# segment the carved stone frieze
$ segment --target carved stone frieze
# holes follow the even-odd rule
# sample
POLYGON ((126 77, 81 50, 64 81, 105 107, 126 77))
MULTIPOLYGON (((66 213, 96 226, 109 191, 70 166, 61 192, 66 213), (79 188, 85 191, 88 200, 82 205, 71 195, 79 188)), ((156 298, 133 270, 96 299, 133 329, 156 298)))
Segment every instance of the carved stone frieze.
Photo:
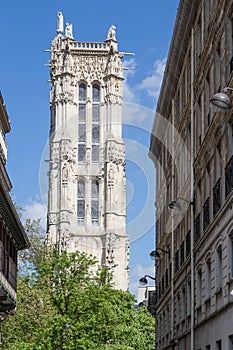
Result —
POLYGON ((50 213, 48 216, 48 223, 49 225, 53 225, 57 224, 57 213, 50 213))
POLYGON ((60 142, 60 149, 61 159, 64 160, 69 160, 71 157, 72 150, 71 149, 71 141, 67 139, 62 139, 60 142))
POLYGON ((124 144, 118 143, 117 142, 113 140, 109 140, 108 142, 107 140, 106 155, 106 161, 108 162, 112 162, 118 164, 123 164, 124 166, 125 154, 125 149, 124 144))
POLYGON ((95 80, 100 81, 102 80, 105 73, 107 61, 107 56, 88 56, 82 55, 80 56, 75 58, 74 63, 75 69, 75 73, 78 80, 82 80, 83 79, 87 81, 91 81, 95 80))
POLYGON ((70 214, 69 211, 66 211, 64 210, 60 212, 59 219, 60 222, 65 222, 63 221, 68 222, 70 221, 69 218, 70 214))
POLYGON ((60 152, 59 147, 60 149, 59 144, 58 142, 52 142, 50 146, 51 160, 55 162, 59 161, 59 157, 60 159, 59 154, 60 152))

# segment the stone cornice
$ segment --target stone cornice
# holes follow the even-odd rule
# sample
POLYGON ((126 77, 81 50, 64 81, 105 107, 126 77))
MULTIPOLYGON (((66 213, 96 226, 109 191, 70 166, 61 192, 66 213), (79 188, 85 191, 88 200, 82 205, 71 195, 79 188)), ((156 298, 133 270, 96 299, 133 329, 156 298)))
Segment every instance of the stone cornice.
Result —
MULTIPOLYGON (((176 82, 178 82, 182 68, 183 63, 184 55, 189 44, 190 40, 191 30, 195 19, 196 13, 199 3, 199 1, 181 0, 179 6, 171 42, 169 51, 165 70, 156 111, 164 117, 168 118, 171 109, 171 105, 172 101, 171 96, 174 96, 175 90, 177 86, 176 82)), ((151 137, 150 151, 154 151, 156 142, 155 138, 151 137)), ((156 127, 156 123, 154 119, 154 124, 152 129, 152 134, 156 134, 153 131, 156 127)))
POLYGON ((5 103, 2 96, 1 91, 0 93, 0 113, 2 125, 4 129, 4 133, 6 133, 10 131, 11 129, 10 125, 10 121, 7 113, 5 103))

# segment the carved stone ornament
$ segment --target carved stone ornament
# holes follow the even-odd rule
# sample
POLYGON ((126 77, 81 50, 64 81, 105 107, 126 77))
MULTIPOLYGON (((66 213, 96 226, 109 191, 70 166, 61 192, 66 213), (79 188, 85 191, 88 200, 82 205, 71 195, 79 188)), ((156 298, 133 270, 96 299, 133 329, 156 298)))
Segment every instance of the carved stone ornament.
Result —
POLYGON ((69 222, 69 212, 67 211, 61 211, 60 214, 60 221, 64 221, 69 222))
POLYGON ((63 139, 60 141, 60 145, 61 159, 64 160, 70 160, 68 159, 72 158, 71 141, 67 139, 63 139))
POLYGON ((90 82, 94 80, 101 81, 103 78, 105 74, 107 62, 107 56, 88 56, 82 55, 75 59, 74 65, 76 69, 76 74, 77 80, 81 80, 82 79, 90 82))
POLYGON ((107 40, 116 40, 116 27, 113 25, 111 25, 108 31, 107 38, 107 40))
POLYGON ((66 23, 66 25, 65 36, 69 38, 73 39, 73 31, 72 24, 66 23))
POLYGON ((58 21, 57 25, 58 23, 57 32, 58 34, 62 34, 64 30, 64 21, 63 17, 62 12, 58 12, 57 15, 57 23, 58 21))
POLYGON ((57 213, 51 213, 48 215, 48 219, 49 225, 52 225, 57 224, 57 213))
POLYGON ((110 161, 117 164, 122 164, 124 163, 125 155, 124 145, 116 143, 117 142, 112 141, 108 141, 107 150, 107 161, 110 161))

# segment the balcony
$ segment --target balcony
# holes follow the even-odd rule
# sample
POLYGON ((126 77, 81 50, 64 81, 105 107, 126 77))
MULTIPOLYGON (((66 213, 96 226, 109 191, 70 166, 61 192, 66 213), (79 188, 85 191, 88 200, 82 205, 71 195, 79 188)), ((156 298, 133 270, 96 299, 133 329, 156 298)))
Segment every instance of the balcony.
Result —
POLYGON ((225 199, 230 194, 233 188, 233 156, 232 156, 229 161, 225 169, 225 199))

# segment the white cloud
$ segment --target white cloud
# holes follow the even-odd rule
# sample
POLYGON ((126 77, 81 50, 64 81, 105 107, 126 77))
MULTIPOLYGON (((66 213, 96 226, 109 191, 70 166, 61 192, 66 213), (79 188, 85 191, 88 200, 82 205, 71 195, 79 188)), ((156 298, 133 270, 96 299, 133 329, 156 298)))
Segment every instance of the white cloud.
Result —
POLYGON ((24 206, 23 219, 29 218, 33 220, 41 219, 41 227, 46 228, 47 207, 46 205, 41 203, 41 202, 34 200, 29 200, 27 204, 24 206))
MULTIPOLYGON (((141 266, 143 265, 138 264, 135 268, 130 271, 130 284, 129 289, 131 294, 135 295, 136 299, 138 295, 138 287, 140 286, 139 281, 140 278, 146 275, 149 275, 153 277, 155 276, 155 267, 153 264, 149 266, 145 267, 141 266)), ((154 281, 148 278, 149 285, 154 285, 154 281)))
POLYGON ((154 68, 153 72, 147 77, 142 80, 141 84, 138 85, 138 89, 142 90, 146 90, 149 96, 154 98, 156 99, 158 98, 164 72, 166 63, 166 58, 165 58, 161 60, 157 60, 153 63, 154 68))
POLYGON ((131 270, 131 277, 137 277, 138 279, 144 276, 145 275, 150 275, 154 277, 155 269, 155 268, 154 264, 153 264, 149 266, 143 267, 142 265, 138 264, 135 268, 131 270))
POLYGON ((138 99, 136 95, 132 86, 130 86, 128 79, 129 77, 134 75, 134 72, 136 68, 136 60, 133 58, 129 59, 125 59, 123 62, 123 65, 125 69, 124 72, 123 94, 123 98, 124 102, 131 103, 137 103, 138 99))

